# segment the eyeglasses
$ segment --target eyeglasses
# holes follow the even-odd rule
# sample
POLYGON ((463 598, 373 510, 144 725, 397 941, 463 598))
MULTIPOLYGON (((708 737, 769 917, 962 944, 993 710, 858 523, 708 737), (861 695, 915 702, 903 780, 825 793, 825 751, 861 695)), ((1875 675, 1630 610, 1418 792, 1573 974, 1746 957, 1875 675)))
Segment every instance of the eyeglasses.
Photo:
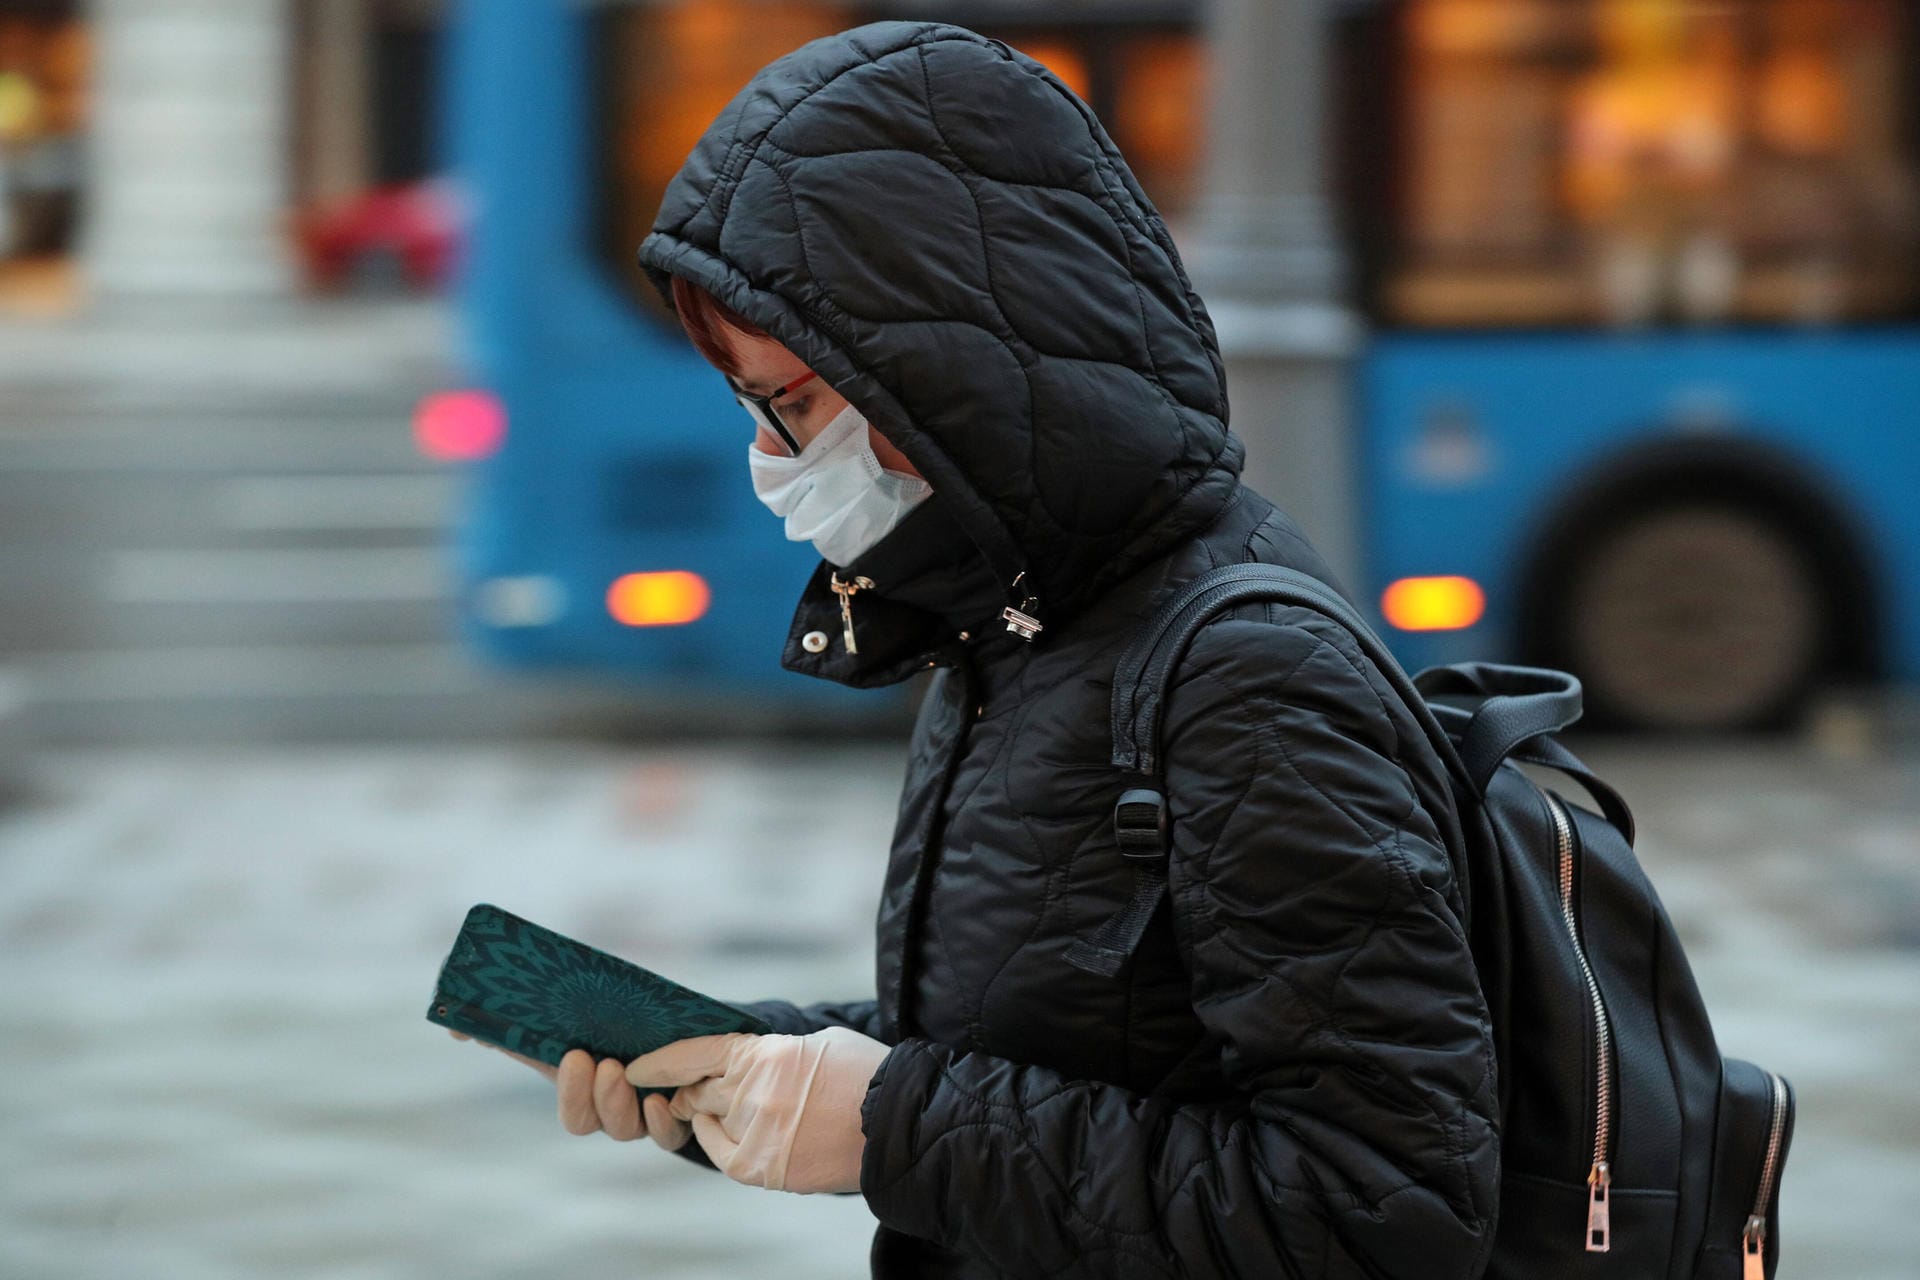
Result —
POLYGON ((748 391, 730 375, 724 375, 736 398, 755 420, 785 446, 789 456, 798 456, 803 447, 791 430, 782 420, 772 402, 817 377, 817 373, 812 371, 764 396, 756 395, 748 391))

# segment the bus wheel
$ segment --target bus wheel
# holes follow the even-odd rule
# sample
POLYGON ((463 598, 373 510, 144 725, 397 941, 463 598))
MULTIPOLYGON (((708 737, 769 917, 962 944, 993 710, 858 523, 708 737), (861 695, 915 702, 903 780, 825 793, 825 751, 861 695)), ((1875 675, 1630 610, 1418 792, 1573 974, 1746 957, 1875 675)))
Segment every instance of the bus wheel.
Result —
POLYGON ((1816 563, 1778 522, 1740 506, 1691 500, 1652 506, 1596 531, 1556 592, 1556 656, 1582 679, 1590 718, 1598 724, 1655 730, 1726 731, 1781 728, 1799 718, 1825 664, 1828 604, 1816 563))

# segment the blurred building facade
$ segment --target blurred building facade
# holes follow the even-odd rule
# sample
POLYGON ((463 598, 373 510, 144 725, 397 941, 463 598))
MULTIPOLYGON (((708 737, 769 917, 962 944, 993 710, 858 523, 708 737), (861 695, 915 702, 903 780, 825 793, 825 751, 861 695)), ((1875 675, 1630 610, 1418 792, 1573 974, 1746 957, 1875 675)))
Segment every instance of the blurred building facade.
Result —
MULTIPOLYGON (((0 300, 56 312, 133 297, 276 297, 341 284, 341 264, 328 260, 329 237, 355 247, 380 248, 380 221, 363 207, 370 192, 406 188, 438 173, 436 39, 446 5, 437 0, 6 0, 0 3, 0 300)), ((439 210, 421 210, 421 221, 444 216, 439 210)), ((416 285, 438 271, 407 276, 416 285)))
POLYGON ((0 544, 0 685, 22 689, 13 709, 35 737, 104 739, 386 733, 417 725, 448 732, 518 723, 450 636, 444 549, 455 478, 415 449, 405 427, 415 402, 449 378, 446 309, 436 294, 447 265, 446 211, 437 201, 439 35, 448 5, 401 0, 0 0, 0 544))

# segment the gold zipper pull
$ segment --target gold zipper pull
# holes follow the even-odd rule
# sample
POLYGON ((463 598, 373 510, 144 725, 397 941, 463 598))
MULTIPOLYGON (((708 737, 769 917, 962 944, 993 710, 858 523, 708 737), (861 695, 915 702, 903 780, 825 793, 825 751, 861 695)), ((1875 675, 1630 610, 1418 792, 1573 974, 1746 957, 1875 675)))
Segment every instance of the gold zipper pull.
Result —
POLYGON ((1586 1250, 1590 1252, 1608 1252, 1610 1248, 1610 1217, 1609 1206, 1610 1170, 1607 1161, 1598 1161, 1593 1165, 1588 1178, 1589 1196, 1586 1242, 1586 1250))
POLYGON ((857 590, 871 588, 876 584, 866 576, 856 576, 851 583, 843 583, 835 572, 830 572, 830 587, 839 597, 843 628, 843 639, 846 652, 851 655, 857 653, 850 603, 851 597, 857 590))
POLYGON ((1748 1218, 1743 1234, 1743 1251, 1744 1257, 1743 1280, 1765 1280, 1764 1258, 1766 1223, 1762 1215, 1753 1215, 1748 1218))

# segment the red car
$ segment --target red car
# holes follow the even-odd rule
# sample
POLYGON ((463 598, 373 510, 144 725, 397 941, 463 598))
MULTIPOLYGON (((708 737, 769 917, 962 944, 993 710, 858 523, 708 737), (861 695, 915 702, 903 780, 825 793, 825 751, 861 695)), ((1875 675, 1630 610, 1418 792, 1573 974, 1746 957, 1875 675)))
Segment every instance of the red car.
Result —
POLYGON ((311 284, 320 290, 337 290, 357 280, 400 278, 413 287, 431 290, 445 283, 451 270, 458 239, 453 203, 446 184, 432 179, 372 188, 325 208, 301 212, 296 221, 296 235, 311 284))

